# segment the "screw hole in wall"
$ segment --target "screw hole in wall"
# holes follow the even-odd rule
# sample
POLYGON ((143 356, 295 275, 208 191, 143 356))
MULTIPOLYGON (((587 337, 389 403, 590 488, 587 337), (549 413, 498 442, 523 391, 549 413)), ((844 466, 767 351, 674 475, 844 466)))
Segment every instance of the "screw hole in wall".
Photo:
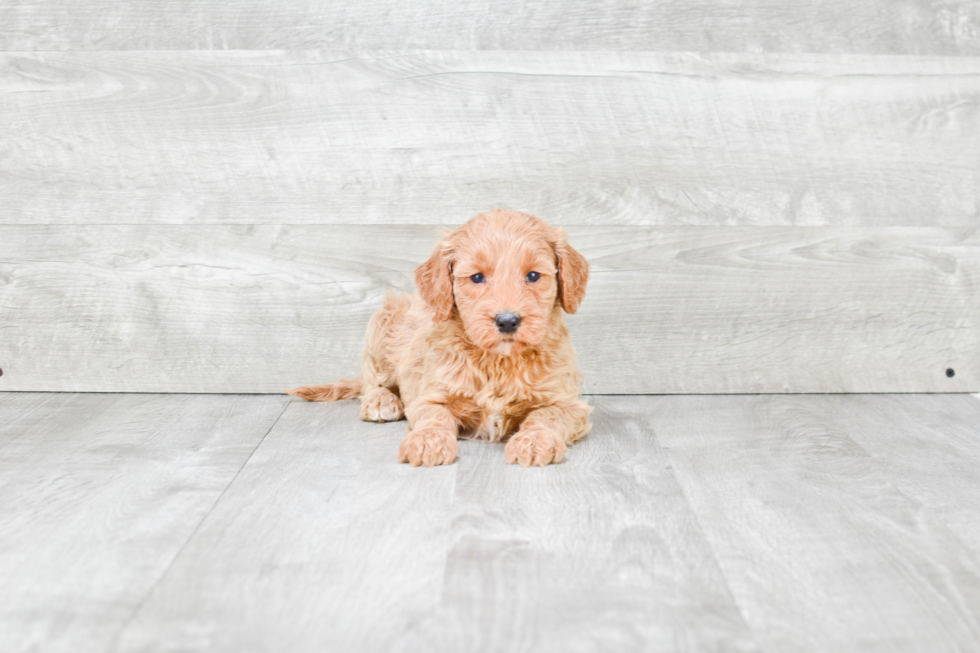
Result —
POLYGON ((955 375, 955 370, 951 368, 947 368, 946 371, 946 376, 952 379, 955 375))

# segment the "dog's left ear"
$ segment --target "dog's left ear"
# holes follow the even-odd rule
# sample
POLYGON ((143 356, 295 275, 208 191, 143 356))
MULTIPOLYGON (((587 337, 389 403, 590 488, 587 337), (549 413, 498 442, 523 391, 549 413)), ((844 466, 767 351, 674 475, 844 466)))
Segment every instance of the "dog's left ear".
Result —
POLYGON ((584 297, 589 274, 589 264, 585 258, 567 243, 566 235, 563 230, 558 230, 557 238, 554 244, 558 265, 559 297, 562 307, 566 313, 573 314, 577 311, 584 297))
POLYGON ((421 297, 433 312, 434 319, 439 322, 449 319, 454 303, 449 243, 442 242, 437 245, 429 259, 415 270, 415 281, 421 297))

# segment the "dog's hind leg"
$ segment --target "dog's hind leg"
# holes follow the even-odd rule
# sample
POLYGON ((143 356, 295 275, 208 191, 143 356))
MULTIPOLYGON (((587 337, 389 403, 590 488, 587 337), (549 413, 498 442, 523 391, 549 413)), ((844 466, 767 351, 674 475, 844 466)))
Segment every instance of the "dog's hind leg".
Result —
POLYGON ((393 351, 392 341, 408 307, 410 297, 389 292, 386 296, 382 308, 374 315, 369 323, 365 339, 365 347, 362 362, 362 383, 360 418, 365 421, 381 422, 396 421, 404 418, 404 407, 398 395, 398 387, 394 363, 392 359, 393 351))
POLYGON ((401 400, 389 389, 382 387, 375 387, 362 394, 361 401, 360 417, 363 421, 382 422, 397 421, 404 418, 404 409, 401 400))

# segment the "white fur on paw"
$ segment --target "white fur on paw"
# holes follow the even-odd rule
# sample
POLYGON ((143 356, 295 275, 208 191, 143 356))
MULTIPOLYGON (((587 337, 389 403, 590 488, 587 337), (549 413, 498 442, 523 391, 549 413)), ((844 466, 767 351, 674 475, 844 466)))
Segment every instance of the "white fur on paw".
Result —
POLYGON ((360 416, 363 421, 382 422, 398 421, 403 418, 404 414, 403 404, 398 397, 386 389, 377 389, 362 398, 360 416))

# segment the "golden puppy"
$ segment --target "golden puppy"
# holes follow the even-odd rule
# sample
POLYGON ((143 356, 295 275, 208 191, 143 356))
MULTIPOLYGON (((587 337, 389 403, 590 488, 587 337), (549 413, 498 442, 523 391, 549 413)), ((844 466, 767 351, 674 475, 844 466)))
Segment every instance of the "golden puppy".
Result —
POLYGON ((591 427, 588 419, 591 408, 580 397, 581 378, 562 312, 575 313, 584 297, 589 269, 586 259, 567 244, 564 232, 533 216, 515 211, 495 210, 478 215, 445 237, 415 274, 419 295, 388 293, 383 306, 369 322, 360 379, 345 379, 329 385, 299 387, 288 393, 312 401, 361 400, 361 420, 384 422, 408 418, 408 431, 399 449, 399 460, 415 466, 449 464, 457 457, 457 436, 506 442, 506 462, 541 466, 561 461, 567 445, 583 437, 591 427))

